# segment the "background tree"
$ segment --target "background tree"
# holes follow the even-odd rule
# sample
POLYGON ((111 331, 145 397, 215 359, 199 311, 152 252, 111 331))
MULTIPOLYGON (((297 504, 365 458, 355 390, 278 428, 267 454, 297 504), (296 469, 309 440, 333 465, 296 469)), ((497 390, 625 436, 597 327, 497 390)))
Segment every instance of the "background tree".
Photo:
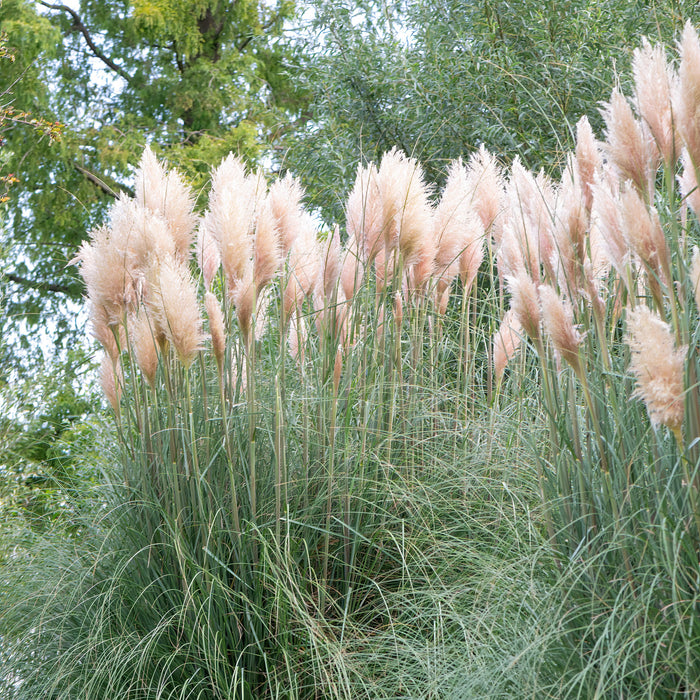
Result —
POLYGON ((252 161, 278 146, 283 136, 295 126, 303 108, 303 97, 284 67, 288 50, 284 26, 294 9, 293 2, 252 0, 82 0, 78 9, 49 1, 5 0, 0 7, 0 29, 8 34, 8 45, 17 60, 0 74, 0 91, 16 83, 13 108, 66 124, 60 144, 35 139, 25 148, 29 126, 18 121, 5 130, 6 169, 17 177, 2 236, 2 246, 10 254, 5 272, 9 316, 35 323, 50 316, 56 330, 68 331, 71 315, 58 313, 69 301, 79 298, 83 290, 72 269, 65 267, 89 229, 102 219, 106 203, 120 190, 127 189, 131 170, 147 141, 168 154, 169 162, 179 166, 195 184, 200 186, 209 167, 232 149, 252 161))
POLYGON ((603 125, 594 106, 608 97, 617 74, 627 75, 632 52, 644 35, 672 44, 686 19, 700 19, 696 3, 679 0, 638 0, 624 4, 607 0, 552 0, 548 2, 493 0, 477 2, 458 0, 323 0, 314 4, 311 32, 316 49, 303 72, 306 88, 313 95, 311 108, 314 118, 311 127, 299 133, 296 145, 288 152, 288 165, 294 172, 301 173, 316 205, 337 216, 343 203, 328 195, 350 185, 358 153, 373 160, 395 145, 422 160, 430 180, 440 181, 446 161, 468 154, 483 143, 497 155, 520 156, 531 168, 552 167, 572 144, 571 129, 583 113, 588 115, 599 134, 603 125))

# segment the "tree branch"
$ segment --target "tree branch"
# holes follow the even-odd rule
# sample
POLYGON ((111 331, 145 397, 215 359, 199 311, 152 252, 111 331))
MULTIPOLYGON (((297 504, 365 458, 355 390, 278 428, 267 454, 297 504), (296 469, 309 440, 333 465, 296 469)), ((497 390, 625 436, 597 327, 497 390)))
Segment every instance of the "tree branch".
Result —
POLYGON ((11 273, 5 273, 2 273, 2 277, 16 284, 32 289, 62 294, 69 296, 74 296, 73 290, 69 287, 64 285, 33 280, 11 273))
POLYGON ((77 12, 68 6, 60 4, 52 4, 43 0, 35 0, 45 8, 66 12, 70 14, 73 19, 73 25, 83 36, 86 42, 94 55, 120 76, 128 83, 132 82, 131 76, 101 51, 95 44, 77 12))
MULTIPOLYGON (((73 165, 74 169, 86 177, 91 182, 108 195, 115 198, 118 198, 119 194, 103 180, 92 172, 75 163, 73 165)), ((133 191, 122 185, 118 186, 126 193, 133 198, 135 196, 133 191)))

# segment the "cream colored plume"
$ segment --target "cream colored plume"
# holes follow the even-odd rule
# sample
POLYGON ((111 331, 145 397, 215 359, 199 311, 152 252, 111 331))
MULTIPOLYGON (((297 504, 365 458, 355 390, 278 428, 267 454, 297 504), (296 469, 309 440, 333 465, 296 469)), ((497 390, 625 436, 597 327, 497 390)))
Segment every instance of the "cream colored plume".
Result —
POLYGON ((696 167, 700 167, 700 98, 700 43, 697 32, 689 20, 684 28, 679 46, 680 60, 678 79, 673 96, 673 107, 675 123, 683 144, 687 149, 691 160, 696 167))
POLYGON ((663 47, 659 45, 653 47, 645 37, 642 47, 635 49, 633 56, 633 72, 635 83, 635 93, 638 110, 641 117, 647 124, 666 166, 672 168, 681 151, 676 138, 672 105, 672 95, 677 89, 677 76, 667 63, 663 47))
POLYGON ((641 398, 646 405, 652 425, 662 424, 668 426, 679 438, 684 416, 684 389, 683 382, 686 348, 676 348, 670 326, 645 306, 640 306, 628 313, 626 340, 631 352, 630 371, 635 377, 637 385, 634 395, 641 398))
POLYGON ((573 321, 573 312, 569 303, 560 297, 550 285, 541 285, 538 290, 541 303, 543 324, 545 331, 552 341, 556 350, 563 359, 580 375, 582 371, 582 366, 578 351, 579 346, 583 339, 575 327, 573 321))
POLYGON ((499 327, 493 338, 492 345, 492 351, 495 375, 498 383, 501 382, 508 362, 515 356, 520 346, 523 332, 523 328, 519 322, 513 309, 509 309, 504 316, 499 327))
POLYGON ((346 227, 349 238, 361 243, 359 250, 364 261, 369 264, 373 261, 379 250, 384 245, 383 236, 383 213, 382 202, 377 177, 377 170, 374 163, 369 163, 365 168, 358 164, 357 173, 354 185, 348 197, 346 208, 346 227))

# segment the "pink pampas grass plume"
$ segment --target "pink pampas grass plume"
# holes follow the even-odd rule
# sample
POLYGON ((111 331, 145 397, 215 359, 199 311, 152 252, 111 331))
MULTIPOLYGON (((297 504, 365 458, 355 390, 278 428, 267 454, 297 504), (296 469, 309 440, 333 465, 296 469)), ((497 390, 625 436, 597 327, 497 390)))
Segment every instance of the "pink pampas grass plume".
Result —
POLYGON ((628 188, 621 193, 621 210, 624 235, 629 246, 665 285, 670 282, 670 253, 656 209, 652 206, 647 206, 642 200, 636 189, 628 188))
POLYGON ((605 104, 601 112, 606 124, 607 141, 605 147, 608 155, 616 167, 620 181, 631 180, 646 198, 650 197, 654 184, 654 180, 659 161, 658 152, 648 127, 643 123, 636 119, 630 105, 625 97, 616 89, 612 94, 609 102, 605 104))
POLYGON ((492 345, 492 350, 494 369, 498 384, 500 384, 503 378, 507 364, 515 355, 520 347, 523 330, 519 322, 513 309, 509 309, 504 316, 498 330, 494 335, 492 345))
POLYGON ((450 165, 448 176, 442 195, 435 212, 435 236, 438 242, 435 259, 438 270, 452 269, 455 275, 461 272, 470 277, 474 267, 478 268, 481 262, 478 251, 484 238, 484 228, 482 220, 472 206, 473 184, 470 180, 470 173, 459 159, 450 165))
POLYGON ((264 203, 257 218, 255 233, 254 258, 254 275, 257 294, 272 280, 279 270, 282 260, 282 254, 276 221, 269 203, 264 203))
POLYGON ((135 201, 140 206, 163 218, 174 243, 177 257, 182 261, 188 261, 197 219, 194 213, 194 198, 190 189, 177 171, 166 172, 148 145, 143 153, 135 179, 135 201))
POLYGON ((673 108, 676 127, 683 143, 687 149, 691 160, 695 167, 700 167, 700 43, 697 32, 689 21, 685 25, 679 45, 680 61, 678 77, 673 96, 673 108))
POLYGON ((515 316, 527 334, 535 343, 539 343, 541 338, 540 325, 541 320, 540 307, 537 288, 535 284, 525 271, 522 271, 516 276, 506 278, 507 288, 511 295, 511 306, 515 316))
POLYGON ((628 313, 626 341, 631 351, 630 370, 638 384, 633 396, 643 399, 653 425, 663 424, 670 428, 679 439, 684 415, 684 391, 683 382, 686 348, 675 348, 671 327, 645 306, 640 306, 628 313))
POLYGON ((305 298, 312 295, 318 284, 322 284, 322 259, 315 230, 311 225, 301 230, 290 251, 288 259, 287 272, 285 276, 283 292, 283 307, 285 318, 289 318, 294 310, 300 307, 305 298))
POLYGON ((626 268, 629 262, 629 248, 625 237, 619 188, 617 182, 610 177, 596 179, 593 189, 594 195, 593 207, 591 214, 591 225, 596 237, 600 241, 603 253, 605 257, 615 269, 622 279, 626 281, 626 268))
POLYGON ((573 312, 569 303, 561 298, 551 286, 542 284, 539 288, 539 294, 541 303, 543 324, 546 332, 552 340, 555 348, 559 354, 574 370, 580 376, 583 370, 578 351, 579 346, 583 339, 576 329, 573 323, 573 312))
POLYGON ((125 340, 124 330, 122 325, 110 325, 108 316, 103 306, 96 305, 90 300, 89 307, 89 316, 91 333, 95 339, 99 341, 106 353, 114 363, 117 361, 121 351, 126 345, 125 340))
POLYGON ((115 414, 119 415, 120 407, 120 401, 122 393, 119 375, 121 372, 119 360, 113 361, 106 355, 103 355, 101 360, 99 374, 101 386, 115 414))
POLYGON ((209 229, 206 222, 202 220, 197 232, 196 255, 197 264, 202 272, 203 279, 207 290, 211 290, 211 285, 221 265, 221 258, 217 244, 213 234, 209 229))
POLYGON ((383 245, 383 210, 377 175, 377 170, 374 163, 369 163, 365 168, 358 164, 356 179, 353 188, 349 194, 346 206, 346 227, 349 237, 361 243, 360 251, 365 262, 370 264, 383 245))
POLYGON ((256 303, 256 287, 254 279, 253 265, 249 265, 242 278, 237 281, 232 292, 232 297, 242 335, 248 344, 252 338, 251 332, 256 303))
POLYGON ((268 200, 279 232, 282 256, 286 257, 300 232, 308 227, 307 213, 303 211, 302 202, 304 191, 299 181, 288 172, 284 178, 276 180, 269 188, 268 200))
POLYGON ((102 226, 90 233, 91 242, 83 242, 75 259, 80 265, 80 273, 86 285, 88 296, 92 304, 103 309, 107 325, 117 325, 123 320, 127 310, 134 307, 137 301, 137 291, 134 284, 135 258, 130 250, 114 244, 109 227, 102 226))
POLYGON ((575 157, 577 172, 587 211, 591 211, 593 199, 593 188, 596 174, 602 166, 602 156, 600 146, 594 135, 588 119, 585 115, 576 124, 576 140, 575 157))
POLYGON ((223 372, 226 342, 226 335, 223 314, 219 303, 215 295, 208 291, 205 294, 205 307, 209 323, 210 334, 212 342, 212 347, 219 372, 223 372))
POLYGON ((503 207, 504 189, 504 182, 501 169, 496 160, 482 144, 479 150, 471 155, 467 167, 467 187, 471 194, 471 204, 481 220, 484 230, 489 233, 496 246, 500 245, 502 226, 501 212, 503 207))
POLYGON ((680 152, 676 137, 672 104, 672 94, 677 90, 675 83, 677 79, 666 60, 663 47, 659 45, 652 47, 645 37, 642 47, 635 49, 633 56, 633 72, 635 83, 635 93, 639 114, 647 124, 666 166, 671 168, 680 152))
POLYGON ((195 284, 188 269, 175 259, 164 261, 150 271, 151 292, 147 301, 157 338, 160 331, 174 347, 182 363, 188 368, 203 345, 206 336, 202 330, 203 321, 200 311, 195 284))
POLYGON ((253 253, 255 213, 259 187, 258 177, 254 175, 247 175, 245 167, 241 160, 229 154, 212 173, 212 182, 209 200, 209 209, 205 215, 205 224, 214 236, 218 244, 223 268, 226 276, 229 291, 233 290, 237 281, 243 277, 253 253))
POLYGON ((394 148, 383 156, 377 176, 382 204, 382 227, 387 253, 392 252, 398 247, 406 267, 413 265, 417 261, 424 244, 424 239, 431 229, 431 209, 429 201, 429 189, 424 181, 422 168, 414 158, 408 158, 394 148))
POLYGON ((146 310, 142 309, 139 313, 131 316, 129 324, 129 336, 138 366, 150 386, 154 388, 158 364, 158 355, 157 342, 155 336, 155 330, 146 310))

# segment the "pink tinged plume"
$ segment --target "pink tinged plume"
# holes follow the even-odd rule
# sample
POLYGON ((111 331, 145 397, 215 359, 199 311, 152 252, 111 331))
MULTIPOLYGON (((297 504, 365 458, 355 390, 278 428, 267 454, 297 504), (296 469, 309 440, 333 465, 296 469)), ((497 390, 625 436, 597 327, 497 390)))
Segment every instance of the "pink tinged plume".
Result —
POLYGON ((305 298, 312 295, 316 288, 317 284, 322 283, 322 261, 315 230, 311 225, 301 230, 290 251, 283 293, 283 306, 285 318, 290 318, 293 311, 300 308, 305 298))
POLYGON ((277 180, 270 186, 268 200, 279 232, 282 254, 283 258, 288 254, 300 232, 308 226, 307 215, 302 206, 302 199, 305 194, 300 182, 287 173, 284 178, 277 180))
POLYGON ((151 387, 155 387, 155 381, 158 364, 158 353, 155 328, 146 310, 142 309, 139 313, 131 316, 129 320, 129 337, 136 361, 143 375, 151 387))
POLYGON ((294 314, 290 319, 287 339, 290 353, 295 360, 301 365, 305 359, 305 350, 308 333, 305 319, 297 314, 294 314))
POLYGON ((648 127, 643 123, 636 119, 630 105, 625 97, 617 89, 612 92, 610 100, 601 111, 606 124, 607 142, 605 146, 608 155, 616 167, 619 179, 623 181, 631 180, 644 196, 649 196, 653 189, 655 176, 659 161, 658 151, 648 127))
POLYGON ((269 203, 265 203, 261 205, 257 219, 255 231, 254 262, 254 275, 257 294, 272 280, 277 273, 282 262, 282 251, 276 221, 269 203))
POLYGON ((543 261, 547 263, 551 258, 554 248, 554 242, 551 229, 554 200, 554 191, 551 181, 541 172, 536 178, 522 166, 517 156, 512 165, 511 176, 507 188, 507 197, 510 209, 507 224, 518 243, 523 261, 533 279, 539 281, 541 276, 540 265, 543 261))
POLYGON ((626 281, 627 266, 630 258, 628 245, 625 237, 622 216, 622 208, 617 181, 610 177, 597 180, 593 187, 594 199, 591 217, 593 234, 600 242, 604 256, 615 269, 620 277, 626 281))
POLYGON ((422 247, 419 251, 417 259, 409 271, 409 283, 412 289, 417 291, 425 289, 428 283, 435 273, 436 268, 436 264, 435 260, 437 255, 438 245, 436 238, 435 226, 433 217, 431 217, 430 224, 424 235, 422 247))
POLYGON ((135 260, 132 251, 113 243, 110 228, 101 227, 90 233, 91 242, 83 242, 75 259, 80 265, 80 273, 86 285, 88 296, 93 306, 102 308, 107 325, 117 325, 122 322, 128 309, 134 307, 137 301, 137 293, 134 283, 135 260))
POLYGON ((561 289, 566 289, 570 297, 574 298, 584 286, 582 278, 582 269, 587 257, 587 243, 589 227, 589 213, 574 159, 570 156, 563 174, 556 201, 553 226, 555 249, 550 259, 550 267, 561 289))
POLYGON ((521 324, 519 322, 513 309, 509 309, 504 316, 498 330, 494 335, 492 345, 492 351, 495 374, 499 385, 503 378, 507 364, 515 355, 520 347, 523 331, 521 324))
POLYGON ((248 343, 252 338, 251 333, 256 304, 256 287, 254 277, 253 265, 249 264, 241 278, 237 280, 231 295, 236 312, 240 329, 244 338, 248 343))
MULTIPOLYGON (((470 180, 470 173, 460 160, 453 162, 450 166, 446 183, 442 195, 435 212, 435 236, 437 240, 437 249, 435 257, 437 269, 441 271, 447 271, 455 277, 462 270, 462 256, 473 257, 468 250, 474 246, 481 248, 480 242, 484 236, 483 222, 472 205, 473 184, 470 180)), ((472 253, 477 252, 475 247, 472 253)))
POLYGON ((480 218, 484 229, 490 235, 497 247, 501 243, 502 219, 500 215, 504 204, 504 181, 501 169, 496 160, 482 144, 479 150, 471 155, 467 168, 467 188, 471 193, 471 202, 474 209, 480 218))
POLYGON ((106 353, 114 363, 116 362, 122 349, 126 347, 126 340, 123 325, 109 325, 109 319, 104 306, 96 305, 90 300, 89 307, 89 316, 91 333, 95 339, 99 341, 106 353))
POLYGON ((668 284, 670 279, 670 253, 656 209, 652 206, 648 208, 641 198, 636 189, 628 188, 621 193, 621 207, 623 230, 628 245, 634 252, 664 284, 668 284))
POLYGON ((349 237, 361 243, 360 251, 365 262, 370 264, 378 253, 383 244, 383 210, 378 181, 377 177, 378 173, 374 163, 370 163, 365 168, 358 164, 356 179, 353 188, 349 194, 346 206, 346 228, 349 237))
POLYGON ((593 190, 596 174, 602 166, 602 157, 600 145, 594 135, 588 119, 584 115, 576 125, 576 141, 575 156, 576 168, 587 211, 591 211, 593 199, 593 190))
POLYGON ((578 350, 583 338, 576 329, 573 323, 573 312, 569 303, 560 297, 550 285, 540 285, 539 291, 544 329, 551 339, 558 354, 580 375, 583 369, 578 350))
POLYGON ((146 147, 139 165, 135 180, 135 200, 138 205, 163 218, 174 243, 177 257, 184 262, 189 259, 197 218, 194 212, 194 198, 191 190, 185 183, 181 175, 175 171, 166 172, 150 148, 146 147))
POLYGON ((195 284, 186 266, 174 259, 164 261, 150 272, 151 290, 148 303, 150 315, 153 320, 157 338, 161 333, 174 347, 182 363, 188 368, 203 345, 206 337, 202 329, 203 322, 200 311, 195 284))
POLYGON ((229 292, 233 290, 237 281, 243 277, 253 253, 255 210, 258 193, 258 177, 248 175, 241 160, 229 154, 213 172, 208 211, 205 216, 205 224, 214 236, 219 247, 223 269, 226 276, 229 292))
POLYGON ((679 437, 684 415, 684 390, 683 381, 686 352, 686 347, 676 348, 670 326, 645 306, 639 306, 628 314, 626 340, 631 352, 630 371, 636 379, 637 385, 634 395, 644 401, 653 425, 665 424, 679 437))
POLYGON ((633 72, 635 83, 635 93, 638 110, 641 117, 647 124, 667 168, 672 168, 680 152, 676 137, 672 104, 672 95, 676 90, 677 77, 667 63, 663 47, 659 45, 652 47, 645 37, 642 48, 635 49, 633 56, 633 72))
POLYGON ((120 401, 122 393, 119 377, 121 373, 119 360, 113 361, 106 355, 103 355, 101 360, 100 369, 100 384, 115 413, 119 415, 120 407, 120 401))
POLYGON ((696 31, 688 20, 684 28, 679 46, 680 62, 677 81, 673 96, 673 108, 676 127, 683 143, 687 149, 691 160, 695 167, 700 167, 700 42, 696 31))
POLYGON ((196 255, 197 264, 202 272, 206 290, 210 290, 213 281, 221 265, 221 258, 218 246, 213 234, 209 229, 207 223, 204 219, 200 224, 197 232, 196 255))
POLYGON ((540 342, 541 334, 540 329, 541 315, 537 287, 533 281, 523 270, 517 276, 506 278, 507 288, 511 295, 511 307, 517 320, 530 338, 536 343, 540 342))
POLYGON ((431 229, 431 209, 429 199, 429 188, 424 182, 422 168, 415 159, 407 157, 395 149, 383 155, 377 177, 383 210, 382 219, 386 253, 393 252, 398 246, 405 266, 410 267, 419 259, 424 243, 424 239, 431 229))

